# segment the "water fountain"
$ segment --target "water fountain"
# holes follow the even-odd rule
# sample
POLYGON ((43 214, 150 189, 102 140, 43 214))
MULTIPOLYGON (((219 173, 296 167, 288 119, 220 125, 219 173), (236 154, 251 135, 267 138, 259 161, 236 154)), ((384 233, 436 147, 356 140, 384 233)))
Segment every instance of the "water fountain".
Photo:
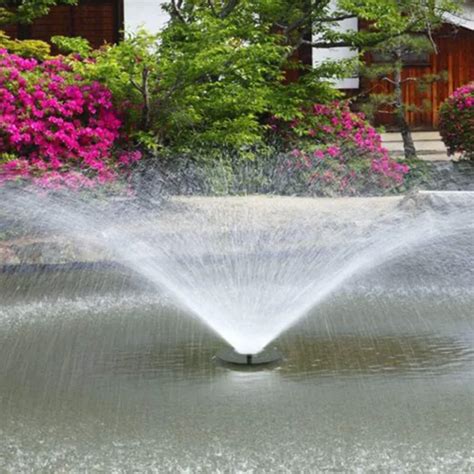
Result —
POLYGON ((261 352, 276 338, 348 280, 420 247, 428 248, 451 236, 472 231, 474 227, 469 194, 458 196, 449 213, 433 212, 433 203, 422 211, 410 216, 402 209, 396 208, 385 214, 354 215, 341 220, 341 207, 336 218, 320 215, 311 199, 267 197, 213 198, 175 198, 152 212, 145 212, 141 204, 117 208, 99 201, 80 202, 75 196, 62 196, 58 199, 21 194, 9 197, 7 202, 17 210, 22 209, 28 222, 37 222, 81 246, 87 245, 97 248, 98 255, 121 263, 169 294, 182 307, 207 325, 228 343, 233 350, 221 352, 219 358, 228 362, 247 365, 273 362, 281 358, 277 351, 261 352))
MULTIPOLYGON (((319 199, 267 196, 225 197, 173 196, 155 208, 134 202, 86 201, 10 193, 2 202, 12 221, 28 223, 26 234, 16 236, 12 245, 36 273, 22 275, 13 271, 26 266, 11 265, 8 276, 0 277, 0 291, 5 305, 0 314, 0 406, 5 408, 1 452, 18 469, 18 453, 26 452, 35 466, 58 467, 31 439, 44 439, 44 425, 58 445, 84 467, 112 465, 113 459, 89 444, 96 434, 110 427, 111 451, 125 466, 153 470, 153 453, 170 470, 208 464, 209 470, 234 466, 244 469, 267 467, 270 453, 275 465, 289 465, 274 448, 283 440, 271 429, 273 416, 299 420, 299 439, 291 448, 303 469, 307 454, 335 470, 372 464, 385 469, 406 467, 430 469, 443 457, 442 467, 464 468, 468 423, 460 422, 461 411, 467 412, 470 350, 474 256, 473 194, 421 194, 409 198, 319 199), (460 405, 430 415, 446 428, 437 438, 423 407, 440 407, 448 395, 460 405), (350 447, 344 443, 344 426, 364 431, 365 441, 350 447), (411 425, 418 420, 410 447, 403 449, 402 424, 411 425), (182 423, 207 427, 201 442, 196 434, 183 434, 182 423), (343 452, 344 464, 335 466, 326 455, 336 446, 343 452), (263 451, 252 451, 257 439, 248 440, 248 424, 256 427, 263 451), (315 445, 325 446, 322 452, 313 452, 305 440, 313 437, 315 426, 321 426, 315 445), (410 392, 417 394, 405 417, 399 414, 410 392), (393 466, 389 461, 392 446, 404 453, 393 466), (78 453, 89 453, 90 458, 72 455, 66 441, 71 438, 78 453), (265 371, 228 371, 236 364, 265 371), (304 414, 291 407, 295 396, 304 414), (375 405, 381 424, 370 416, 375 405), (224 431, 230 421, 236 435, 224 431), (158 440, 159 454, 155 454, 153 440, 158 440), (210 455, 209 445, 222 455, 210 455), (23 421, 23 413, 36 423, 23 421), (79 268, 72 263, 89 262, 79 268)), ((282 422, 281 436, 287 439, 295 434, 282 422)), ((64 459, 49 441, 45 441, 58 459, 64 459)))

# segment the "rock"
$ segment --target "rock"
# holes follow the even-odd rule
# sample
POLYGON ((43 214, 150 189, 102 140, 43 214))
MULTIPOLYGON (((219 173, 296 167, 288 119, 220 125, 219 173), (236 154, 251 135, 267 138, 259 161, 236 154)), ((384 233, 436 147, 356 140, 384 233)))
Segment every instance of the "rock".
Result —
POLYGON ((409 193, 403 198, 397 206, 404 211, 413 212, 434 211, 442 213, 448 213, 453 211, 468 210, 474 210, 474 192, 470 191, 421 191, 409 193))

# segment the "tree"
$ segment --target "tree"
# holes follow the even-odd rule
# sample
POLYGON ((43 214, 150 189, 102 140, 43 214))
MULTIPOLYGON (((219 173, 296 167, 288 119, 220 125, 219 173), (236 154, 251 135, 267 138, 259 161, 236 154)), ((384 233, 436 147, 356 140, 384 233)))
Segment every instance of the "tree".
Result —
POLYGON ((156 37, 141 32, 128 38, 120 44, 93 52, 94 61, 75 64, 79 72, 93 79, 105 81, 121 101, 127 100, 136 105, 125 111, 133 116, 132 122, 140 124, 140 129, 151 133, 158 146, 193 149, 197 146, 224 146, 239 149, 262 142, 269 127, 267 119, 273 114, 288 121, 301 115, 303 107, 317 100, 329 100, 337 95, 328 82, 320 79, 343 71, 338 65, 325 65, 310 71, 308 67, 292 61, 291 56, 295 48, 290 28, 283 34, 277 20, 284 14, 283 1, 279 10, 262 2, 241 1, 233 7, 227 4, 220 7, 217 3, 198 2, 176 5, 177 11, 171 10, 172 22, 156 37), (298 81, 285 85, 285 69, 299 68, 303 74, 298 81), (141 116, 137 118, 137 109, 141 110, 141 116))
POLYGON ((159 101, 166 123, 161 123, 161 128, 168 131, 169 136, 173 142, 184 143, 190 140, 200 142, 239 147, 261 141, 267 127, 264 118, 273 115, 289 120, 301 114, 301 108, 316 98, 331 99, 335 93, 321 78, 329 73, 322 69, 310 71, 303 65, 292 62, 291 57, 296 47, 293 32, 278 20, 285 18, 296 22, 302 14, 303 2, 265 2, 249 0, 248 1, 210 2, 189 1, 181 4, 172 2, 169 8, 172 20, 161 36, 161 44, 159 50, 160 88, 168 93, 159 101), (302 73, 299 80, 290 84, 284 84, 285 69, 300 68, 302 73))
POLYGON ((424 55, 436 54, 435 46, 426 36, 410 35, 404 35, 369 50, 375 62, 361 67, 361 74, 370 79, 376 79, 389 85, 388 91, 380 93, 371 93, 367 101, 362 107, 366 115, 373 118, 376 113, 386 113, 394 115, 396 124, 400 131, 403 142, 405 158, 416 157, 416 150, 409 125, 406 119, 406 112, 420 112, 429 108, 431 104, 423 104, 419 106, 409 102, 408 98, 404 96, 403 85, 409 82, 414 83, 419 92, 423 92, 433 82, 446 80, 446 72, 441 72, 437 74, 426 74, 422 76, 403 76, 404 66, 411 61, 423 60, 424 55))
POLYGON ((396 123, 400 130, 404 147, 405 158, 416 157, 416 151, 409 125, 406 119, 406 111, 422 111, 427 106, 418 107, 408 102, 403 93, 403 85, 408 82, 414 82, 420 92, 433 82, 445 79, 445 73, 433 74, 427 74, 421 77, 404 77, 403 70, 406 63, 430 54, 437 54, 437 48, 432 35, 441 24, 444 12, 453 12, 457 10, 457 2, 452 1, 438 2, 427 2, 423 0, 397 0, 389 3, 395 14, 389 15, 392 19, 396 17, 397 21, 381 21, 362 10, 360 14, 365 15, 365 19, 372 22, 369 28, 374 29, 386 29, 392 33, 390 38, 378 44, 364 48, 364 52, 369 52, 373 61, 370 65, 361 64, 360 69, 361 74, 371 79, 378 79, 389 84, 391 92, 385 93, 375 93, 370 95, 369 102, 365 104, 365 110, 370 116, 379 111, 394 114, 396 123))
MULTIPOLYGON (((271 45, 273 55, 265 51, 261 57, 254 57, 255 63, 248 66, 253 67, 270 57, 274 57, 273 82, 267 84, 268 92, 279 100, 263 104, 261 112, 271 109, 273 114, 280 116, 291 114, 298 115, 297 108, 315 95, 305 94, 304 87, 315 87, 331 77, 347 74, 350 63, 326 63, 319 67, 311 68, 296 65, 291 60, 296 50, 303 46, 322 48, 349 46, 363 53, 369 51, 381 51, 388 55, 390 70, 384 70, 384 80, 391 82, 395 88, 391 99, 404 141, 407 156, 416 155, 409 128, 405 118, 406 107, 402 93, 402 84, 406 79, 401 78, 403 59, 407 52, 415 52, 435 48, 431 33, 441 24, 443 13, 457 10, 456 0, 350 0, 260 0, 172 0, 165 6, 172 18, 163 36, 163 50, 172 60, 174 67, 194 64, 202 58, 213 57, 212 52, 219 49, 223 52, 234 38, 234 46, 239 43, 252 46, 251 39, 257 38, 257 45, 271 45), (279 69, 299 67, 302 73, 298 81, 289 88, 281 89, 281 78, 278 74, 279 69), (360 31, 342 31, 337 27, 342 20, 357 17, 370 26, 360 31), (294 89, 299 101, 288 101, 294 89)), ((200 88, 210 87, 212 82, 224 82, 225 69, 233 66, 232 55, 224 53, 221 62, 213 65, 223 74, 201 75, 196 78, 200 88)), ((179 77, 183 80, 187 77, 193 81, 187 73, 189 69, 180 71, 179 77)), ((433 76, 424 81, 440 79, 433 76)), ((248 90, 242 90, 243 95, 248 94, 248 90)), ((324 95, 316 98, 324 100, 324 95)))
POLYGON ((284 121, 297 120, 303 116, 305 108, 315 102, 326 102, 341 94, 331 86, 329 79, 346 76, 354 65, 343 62, 326 62, 315 67, 295 61, 295 52, 301 47, 320 47, 349 46, 362 50, 401 35, 413 27, 393 0, 384 3, 383 8, 376 0, 341 0, 335 9, 331 0, 171 0, 164 5, 172 19, 157 37, 142 32, 118 44, 93 53, 94 61, 78 64, 81 74, 106 82, 120 101, 128 101, 132 105, 125 111, 140 128, 154 137, 147 142, 191 150, 198 146, 225 146, 239 149, 264 142, 269 126, 269 118, 273 116, 284 121), (372 26, 364 31, 342 32, 337 27, 341 20, 358 16, 372 22, 372 26), (295 80, 288 84, 284 76, 287 70, 298 70, 295 80))
POLYGON ((61 4, 70 5, 76 5, 78 0, 0 0, 0 25, 21 24, 30 23, 37 18, 48 14, 50 10, 53 6, 61 4))
POLYGON ((459 0, 386 0, 382 3, 378 0, 171 0, 162 7, 172 16, 171 26, 176 22, 189 25, 199 20, 201 14, 207 9, 216 19, 225 20, 243 9, 250 11, 252 16, 249 20, 253 23, 270 24, 273 33, 280 34, 294 50, 305 44, 318 48, 351 47, 363 48, 375 46, 389 39, 415 31, 427 31, 429 35, 440 22, 444 13, 459 11, 459 0), (341 31, 338 27, 339 22, 355 17, 370 23, 370 27, 360 31, 341 31), (317 41, 312 41, 311 36, 317 36, 317 41))

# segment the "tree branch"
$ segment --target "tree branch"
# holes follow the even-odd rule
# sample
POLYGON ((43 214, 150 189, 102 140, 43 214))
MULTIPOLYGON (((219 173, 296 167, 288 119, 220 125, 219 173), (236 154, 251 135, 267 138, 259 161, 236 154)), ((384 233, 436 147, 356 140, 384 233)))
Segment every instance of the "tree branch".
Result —
POLYGON ((401 79, 401 83, 411 82, 415 82, 419 80, 421 78, 413 77, 408 77, 406 78, 402 80, 401 79))
POLYGON ((276 27, 281 29, 285 35, 287 35, 293 31, 299 28, 309 21, 307 17, 301 17, 301 18, 295 21, 291 24, 290 25, 286 25, 279 23, 275 23, 276 27))
POLYGON ((438 54, 438 49, 435 41, 433 37, 431 24, 428 20, 426 23, 426 27, 427 29, 426 33, 433 48, 434 53, 437 54, 438 54))
POLYGON ((186 21, 183 15, 181 10, 182 4, 182 0, 171 0, 171 4, 172 12, 182 23, 186 23, 186 21))
MULTIPOLYGON (((301 39, 300 44, 303 44, 322 49, 338 47, 364 48, 372 48, 390 39, 396 38, 413 32, 409 29, 392 35, 377 36, 377 39, 373 38, 368 38, 364 41, 360 41, 361 44, 344 40, 333 42, 321 41, 323 42, 314 42, 301 39)), ((374 35, 377 33, 373 33, 374 35)))
POLYGON ((322 49, 332 48, 339 47, 350 47, 357 48, 358 46, 350 42, 344 41, 330 43, 326 42, 314 42, 302 39, 300 42, 301 45, 307 45, 315 48, 322 49))
POLYGON ((220 19, 224 19, 231 14, 240 1, 238 0, 229 0, 226 4, 222 9, 219 15, 220 19))
POLYGON ((213 15, 217 17, 218 16, 215 6, 213 2, 213 0, 208 0, 207 2, 213 14, 213 15))
POLYGON ((335 22, 339 22, 348 19, 356 18, 356 16, 352 14, 346 14, 348 15, 344 15, 333 17, 318 18, 317 21, 318 23, 335 22))

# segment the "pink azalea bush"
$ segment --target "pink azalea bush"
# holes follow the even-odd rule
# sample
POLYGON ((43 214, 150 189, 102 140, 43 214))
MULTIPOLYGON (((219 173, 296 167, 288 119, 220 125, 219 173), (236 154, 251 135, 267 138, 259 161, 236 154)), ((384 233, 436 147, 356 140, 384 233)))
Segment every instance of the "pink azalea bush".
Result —
POLYGON ((24 181, 49 189, 81 189, 114 182, 131 164, 142 157, 138 151, 128 151, 118 144, 124 141, 121 135, 121 123, 117 111, 113 108, 111 93, 106 87, 96 82, 87 82, 70 69, 60 57, 42 62, 32 59, 26 59, 9 53, 5 50, 0 50, 0 185, 14 181, 24 181))
POLYGON ((442 105, 440 109, 440 115, 439 128, 442 139, 448 149, 448 154, 460 153, 465 158, 470 159, 474 159, 474 82, 470 83, 457 89, 442 105))
MULTIPOLYGON (((287 139, 295 144, 284 163, 285 172, 291 173, 299 180, 300 184, 314 194, 327 195, 341 194, 350 195, 362 192, 384 192, 401 187, 409 170, 409 166, 390 157, 388 152, 382 145, 381 136, 365 119, 364 115, 351 112, 347 103, 335 102, 329 105, 316 104, 300 118, 284 126, 287 139)), ((272 127, 281 133, 282 125, 275 122, 272 127)))

